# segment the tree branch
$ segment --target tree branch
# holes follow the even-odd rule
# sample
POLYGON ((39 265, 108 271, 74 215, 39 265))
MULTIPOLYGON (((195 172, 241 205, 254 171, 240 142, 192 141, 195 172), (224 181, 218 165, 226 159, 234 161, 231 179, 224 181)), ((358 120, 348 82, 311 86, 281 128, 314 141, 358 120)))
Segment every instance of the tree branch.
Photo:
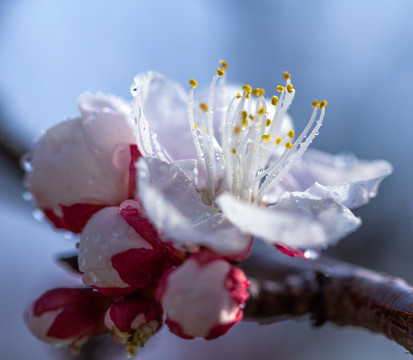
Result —
MULTIPOLYGON (((356 326, 380 333, 397 342, 413 355, 413 288, 401 279, 377 273, 372 271, 335 260, 320 259, 316 261, 297 262, 295 267, 291 261, 286 265, 277 261, 277 265, 272 265, 272 273, 266 273, 275 279, 270 280, 264 279, 259 275, 251 280, 251 295, 244 312, 245 318, 265 323, 273 322, 282 317, 294 318, 310 313, 317 327, 328 321, 332 322, 339 326, 356 326)), ((246 264, 247 272, 251 264, 251 260, 246 264)))

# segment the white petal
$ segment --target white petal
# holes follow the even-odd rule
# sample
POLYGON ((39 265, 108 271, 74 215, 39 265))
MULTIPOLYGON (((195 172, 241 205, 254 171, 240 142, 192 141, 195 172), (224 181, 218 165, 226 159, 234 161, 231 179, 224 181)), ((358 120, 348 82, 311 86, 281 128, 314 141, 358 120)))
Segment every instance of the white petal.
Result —
POLYGON ((139 160, 138 167, 138 196, 141 200, 146 213, 155 226, 161 229, 166 238, 171 238, 177 244, 183 245, 187 243, 192 244, 202 245, 224 255, 234 255, 245 251, 250 244, 251 237, 242 234, 229 222, 217 208, 207 205, 202 201, 201 196, 196 190, 193 181, 186 176, 176 164, 170 164, 162 162, 155 158, 148 158, 139 160))
POLYGON ((383 160, 368 161, 364 160, 359 160, 351 154, 346 154, 332 155, 316 150, 308 150, 304 155, 301 161, 292 169, 291 174, 296 181, 293 188, 288 188, 288 190, 298 190, 302 191, 308 188, 307 193, 319 197, 330 197, 348 207, 352 209, 359 207, 367 203, 371 197, 376 196, 378 187, 381 181, 386 177, 391 174, 392 170, 391 164, 383 160))
POLYGON ((217 202, 227 218, 244 232, 258 236, 271 243, 280 243, 295 248, 310 248, 317 247, 321 248, 334 244, 339 240, 355 230, 360 226, 361 222, 349 209, 329 198, 323 199, 311 198, 306 193, 288 193, 275 205, 267 208, 263 208, 244 202, 240 202, 230 195, 223 195, 218 198, 217 202))
POLYGON ((96 94, 87 94, 80 98, 79 103, 83 116, 76 119, 65 121, 51 128, 38 140, 31 153, 33 169, 27 176, 27 183, 38 205, 43 208, 53 208, 58 205, 71 205, 77 203, 104 204, 118 204, 128 196, 130 152, 129 145, 135 143, 132 124, 128 119, 130 108, 119 99, 108 95, 96 94))
POLYGON ((134 110, 144 116, 148 124, 149 129, 152 133, 149 137, 155 134, 156 140, 163 149, 165 149, 173 160, 196 158, 196 153, 189 127, 187 112, 187 94, 179 84, 171 81, 161 74, 154 72, 147 72, 138 75, 134 78, 134 82, 131 88, 137 90, 132 92, 138 100, 140 107, 139 111, 134 110))

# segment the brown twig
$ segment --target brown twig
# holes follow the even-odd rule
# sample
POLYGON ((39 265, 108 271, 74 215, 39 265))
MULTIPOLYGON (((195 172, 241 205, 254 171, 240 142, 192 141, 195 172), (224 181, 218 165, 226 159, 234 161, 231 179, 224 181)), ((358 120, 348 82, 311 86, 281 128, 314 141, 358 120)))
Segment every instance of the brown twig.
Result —
POLYGON ((245 318, 266 323, 275 321, 280 317, 295 317, 310 313, 317 326, 321 325, 326 321, 332 322, 339 326, 356 326, 380 333, 397 342, 413 355, 413 288, 401 279, 381 274, 345 263, 333 260, 322 259, 304 264, 298 261, 296 268, 289 262, 289 271, 281 264, 277 264, 281 272, 291 272, 281 279, 275 280, 252 279, 250 288, 251 296, 247 303, 245 311, 245 318))

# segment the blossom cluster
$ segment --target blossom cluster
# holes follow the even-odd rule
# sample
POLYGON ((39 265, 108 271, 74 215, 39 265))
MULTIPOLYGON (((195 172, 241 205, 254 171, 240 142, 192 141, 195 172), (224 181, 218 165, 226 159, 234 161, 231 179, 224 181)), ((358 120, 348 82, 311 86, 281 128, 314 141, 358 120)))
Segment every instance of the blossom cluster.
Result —
POLYGON ((254 237, 260 238, 287 255, 311 258, 317 251, 335 243, 359 227, 361 221, 349 210, 365 204, 374 196, 382 179, 391 173, 391 165, 384 161, 362 161, 350 156, 335 156, 307 149, 318 133, 325 115, 326 101, 313 101, 310 121, 297 137, 287 111, 295 95, 289 73, 283 72, 285 84, 276 86, 278 94, 267 100, 263 89, 226 84, 227 62, 222 62, 206 94, 195 96, 196 81, 191 78, 188 94, 177 84, 154 72, 147 72, 136 76, 130 90, 134 98, 131 106, 117 97, 100 93, 83 95, 79 100, 80 116, 52 127, 39 138, 26 158, 29 163, 26 184, 36 204, 56 228, 79 234, 78 263, 85 288, 59 288, 48 291, 35 301, 26 313, 26 321, 33 334, 43 341, 75 350, 91 336, 109 331, 116 342, 125 343, 131 356, 165 323, 173 333, 183 338, 202 337, 210 340, 222 335, 241 320, 248 295, 248 279, 238 265, 249 253, 254 237))

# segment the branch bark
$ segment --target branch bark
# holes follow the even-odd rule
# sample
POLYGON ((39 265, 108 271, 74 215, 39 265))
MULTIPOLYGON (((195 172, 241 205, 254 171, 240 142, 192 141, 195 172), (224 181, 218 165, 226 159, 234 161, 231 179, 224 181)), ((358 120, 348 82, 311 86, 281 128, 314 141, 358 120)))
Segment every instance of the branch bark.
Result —
MULTIPOLYGON (((356 326, 380 333, 395 341, 413 354, 413 288, 403 280, 342 262, 323 258, 315 261, 298 262, 277 262, 271 266, 272 270, 267 271, 267 279, 262 278, 263 268, 260 274, 251 277, 250 297, 244 312, 246 319, 267 323, 274 322, 282 318, 292 318, 310 314, 316 326, 321 326, 324 322, 329 321, 339 326, 356 326)), ((251 269, 251 260, 244 266, 249 273, 251 269)))

